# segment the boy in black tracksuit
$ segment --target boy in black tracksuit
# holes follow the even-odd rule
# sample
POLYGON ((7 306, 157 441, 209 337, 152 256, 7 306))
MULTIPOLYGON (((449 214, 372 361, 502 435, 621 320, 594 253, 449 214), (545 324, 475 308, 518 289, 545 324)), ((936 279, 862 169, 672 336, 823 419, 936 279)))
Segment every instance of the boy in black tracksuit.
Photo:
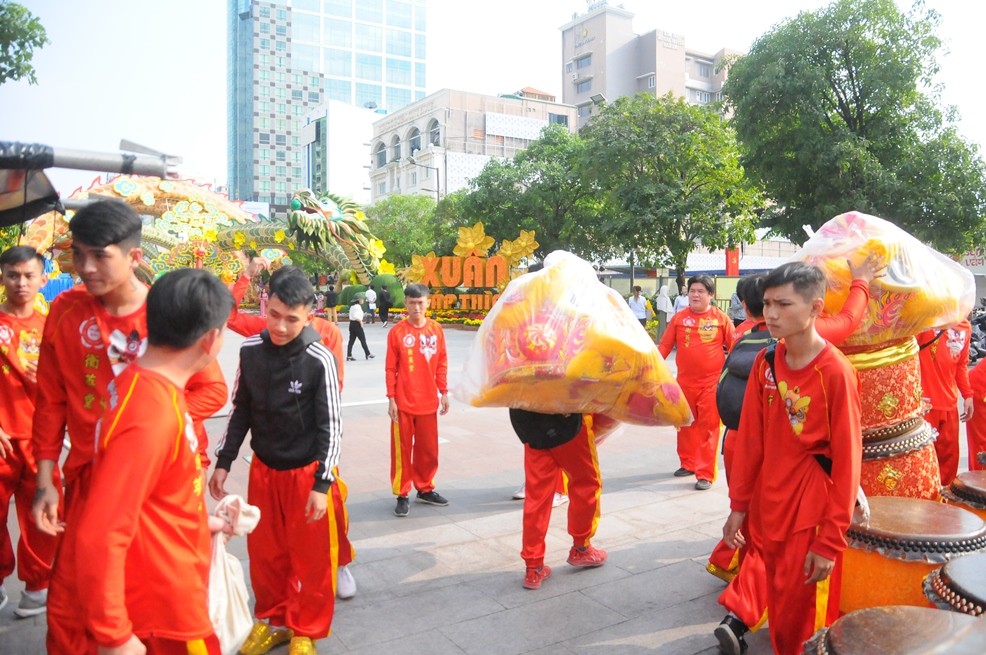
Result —
POLYGON ((314 652, 313 640, 328 636, 334 608, 336 563, 329 554, 339 552, 332 542, 335 538, 334 512, 326 512, 328 491, 333 481, 332 470, 338 463, 341 443, 341 408, 336 361, 310 324, 314 291, 307 278, 276 274, 271 278, 266 331, 243 342, 233 398, 233 408, 225 434, 216 451, 217 465, 209 486, 213 497, 222 498, 226 476, 248 431, 255 456, 250 467, 248 501, 261 509, 261 521, 247 539, 257 623, 240 652, 258 655, 291 638, 291 652, 314 652))

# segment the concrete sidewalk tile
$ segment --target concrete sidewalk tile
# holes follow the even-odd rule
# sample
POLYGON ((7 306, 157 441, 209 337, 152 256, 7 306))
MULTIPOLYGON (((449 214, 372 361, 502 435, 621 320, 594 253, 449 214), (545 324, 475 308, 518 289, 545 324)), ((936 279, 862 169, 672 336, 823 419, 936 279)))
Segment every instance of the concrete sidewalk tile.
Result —
MULTIPOLYGON (((643 572, 605 584, 596 585, 583 590, 583 594, 623 616, 634 617, 656 610, 660 610, 700 597, 709 596, 713 605, 722 587, 696 563, 690 560, 677 563, 643 572)), ((632 551, 623 554, 626 561, 634 561, 640 554, 632 551)))
MULTIPOLYGON (((466 652, 436 629, 435 629, 405 637, 401 637, 389 642, 375 644, 345 651, 350 655, 379 655, 383 653, 406 653, 410 655, 427 653, 429 655, 462 655, 466 652)), ((405 611, 405 615, 410 620, 409 612, 405 611)), ((333 653, 342 651, 328 650, 333 653)))

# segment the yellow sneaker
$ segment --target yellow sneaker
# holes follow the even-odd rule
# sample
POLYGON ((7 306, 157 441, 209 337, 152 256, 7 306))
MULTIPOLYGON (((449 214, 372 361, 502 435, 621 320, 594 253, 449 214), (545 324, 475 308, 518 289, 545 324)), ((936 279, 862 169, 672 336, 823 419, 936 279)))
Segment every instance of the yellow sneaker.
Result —
POLYGON ((275 647, 288 641, 293 638, 293 631, 285 628, 272 628, 268 624, 258 621, 254 625, 249 635, 239 651, 240 655, 263 655, 275 647))
POLYGON ((290 642, 289 649, 289 655, 316 655, 317 651, 313 642, 309 637, 293 637, 290 642))

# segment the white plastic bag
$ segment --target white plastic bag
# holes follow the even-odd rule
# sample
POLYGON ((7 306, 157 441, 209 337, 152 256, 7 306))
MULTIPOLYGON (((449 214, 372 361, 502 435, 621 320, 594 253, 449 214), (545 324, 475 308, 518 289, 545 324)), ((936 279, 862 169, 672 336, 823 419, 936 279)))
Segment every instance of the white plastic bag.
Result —
MULTIPOLYGON (((209 578, 209 616, 224 655, 236 654, 249 634, 254 623, 242 566, 238 559, 226 551, 226 542, 229 538, 223 531, 212 534, 212 557, 209 578)), ((231 526, 234 535, 243 535, 252 531, 259 520, 260 511, 236 494, 223 497, 213 513, 231 526)))

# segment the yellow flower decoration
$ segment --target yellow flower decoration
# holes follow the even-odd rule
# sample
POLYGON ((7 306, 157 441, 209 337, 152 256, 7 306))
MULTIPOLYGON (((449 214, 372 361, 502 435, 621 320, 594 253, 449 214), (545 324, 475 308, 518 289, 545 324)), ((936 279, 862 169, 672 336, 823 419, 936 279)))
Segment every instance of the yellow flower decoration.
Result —
POLYGON ((495 242, 493 238, 486 235, 482 222, 478 222, 472 227, 458 227, 459 236, 457 245, 453 251, 456 256, 463 257, 467 257, 471 255, 476 255, 480 257, 485 257, 495 242))
POLYGON ((251 240, 250 243, 250 248, 254 250, 258 250, 258 245, 256 241, 257 240, 251 240))
POLYGON ((203 234, 204 238, 209 242, 216 242, 218 238, 218 234, 217 234, 216 230, 210 229, 206 229, 203 234))
POLYGON ((275 242, 280 243, 285 240, 286 236, 285 232, 282 230, 277 230, 273 237, 275 242))
POLYGON ((375 258, 381 258, 386 251, 387 250, 382 241, 378 239, 374 239, 369 242, 367 249, 375 258))
POLYGON ((404 271, 404 279, 409 282, 419 282, 424 276, 425 272, 425 268, 422 260, 426 257, 435 257, 435 252, 431 251, 426 255, 412 255, 412 264, 404 271))
POLYGON ((244 236, 242 232, 237 232, 233 238, 233 245, 238 249, 242 248, 246 241, 246 237, 244 236))
POLYGON ((522 259, 521 250, 516 244, 517 243, 507 240, 503 240, 496 254, 504 258, 511 267, 516 266, 520 261, 522 259))
POLYGON ((385 260, 381 260, 378 271, 379 274, 388 274, 392 275, 396 273, 395 264, 391 263, 384 259, 385 260))
POLYGON ((527 257, 533 254, 540 245, 535 239, 535 230, 527 231, 521 230, 519 236, 513 243, 518 250, 521 258, 527 257))
POLYGON ((296 246, 295 247, 295 242, 292 240, 287 243, 287 246, 289 250, 294 250, 296 246))

